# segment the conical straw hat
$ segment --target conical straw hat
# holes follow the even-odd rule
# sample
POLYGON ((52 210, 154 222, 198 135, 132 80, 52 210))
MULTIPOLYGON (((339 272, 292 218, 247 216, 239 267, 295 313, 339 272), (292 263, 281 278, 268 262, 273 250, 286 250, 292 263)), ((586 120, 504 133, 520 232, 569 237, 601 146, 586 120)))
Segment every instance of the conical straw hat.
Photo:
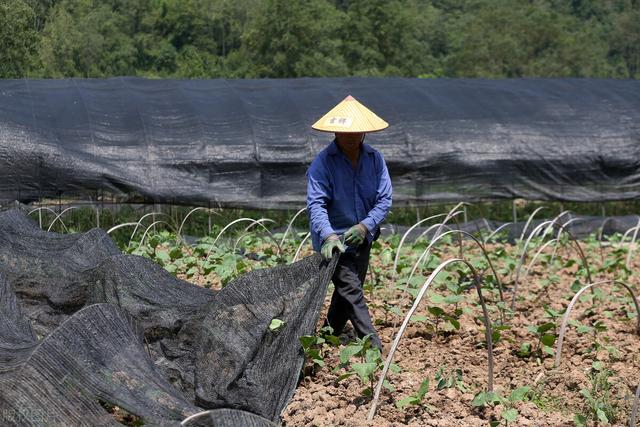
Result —
POLYGON ((338 133, 343 132, 351 132, 360 133, 380 131, 388 127, 388 123, 383 120, 363 105, 350 95, 342 101, 311 126, 313 129, 321 131, 338 133))

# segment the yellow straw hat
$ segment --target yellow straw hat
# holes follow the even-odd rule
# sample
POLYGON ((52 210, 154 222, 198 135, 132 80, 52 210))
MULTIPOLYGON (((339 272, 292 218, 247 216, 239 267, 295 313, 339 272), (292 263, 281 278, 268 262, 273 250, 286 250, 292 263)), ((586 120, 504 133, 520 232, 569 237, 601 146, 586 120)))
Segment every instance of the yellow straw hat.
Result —
POLYGON ((388 127, 390 125, 363 105, 350 95, 342 101, 311 126, 314 130, 337 133, 345 132, 354 133, 360 133, 380 131, 388 127))

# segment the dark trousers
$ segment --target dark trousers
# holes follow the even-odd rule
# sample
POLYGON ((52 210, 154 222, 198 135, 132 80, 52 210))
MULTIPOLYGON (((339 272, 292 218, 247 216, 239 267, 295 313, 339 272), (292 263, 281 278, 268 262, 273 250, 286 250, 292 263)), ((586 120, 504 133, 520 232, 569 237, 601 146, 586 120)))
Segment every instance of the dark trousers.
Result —
POLYGON ((347 321, 350 320, 359 338, 372 333, 371 341, 372 345, 381 349, 381 343, 373 324, 364 298, 363 287, 368 267, 370 250, 370 244, 365 242, 353 252, 346 252, 341 254, 332 279, 335 287, 327 317, 328 323, 334 330, 334 335, 340 335, 347 321))

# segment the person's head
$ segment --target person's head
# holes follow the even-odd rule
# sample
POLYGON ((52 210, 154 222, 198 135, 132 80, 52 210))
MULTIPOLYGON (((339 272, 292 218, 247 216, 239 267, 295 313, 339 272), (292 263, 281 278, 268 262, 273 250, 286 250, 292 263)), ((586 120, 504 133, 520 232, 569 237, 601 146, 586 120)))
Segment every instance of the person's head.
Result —
POLYGON ((355 132, 336 132, 335 135, 336 142, 341 148, 346 149, 354 149, 360 145, 364 141, 365 133, 355 132))

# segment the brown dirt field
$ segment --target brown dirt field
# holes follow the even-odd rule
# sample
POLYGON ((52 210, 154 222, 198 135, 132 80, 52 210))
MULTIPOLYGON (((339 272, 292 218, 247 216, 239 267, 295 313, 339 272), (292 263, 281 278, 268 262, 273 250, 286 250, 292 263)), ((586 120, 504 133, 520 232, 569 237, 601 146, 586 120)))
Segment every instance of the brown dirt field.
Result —
MULTIPOLYGON (((487 356, 484 341, 483 325, 469 315, 462 314, 460 330, 436 338, 424 323, 410 324, 393 359, 402 369, 401 373, 387 375, 396 392, 383 389, 376 416, 372 422, 365 421, 372 401, 360 393, 365 388, 355 376, 338 383, 333 368, 339 364, 339 349, 325 344, 325 367, 304 376, 284 414, 284 426, 485 426, 504 409, 501 405, 491 409, 472 407, 474 394, 487 386, 487 356), (446 369, 461 368, 467 392, 454 387, 437 390, 433 374, 444 365, 446 369), (430 388, 424 400, 427 405, 398 409, 394 402, 415 392, 422 380, 431 377, 430 388)), ((535 342, 534 336, 526 330, 527 325, 545 323, 543 305, 547 304, 555 310, 564 310, 573 294, 570 290, 578 265, 558 270, 560 281, 545 288, 538 283, 549 276, 544 268, 538 265, 525 284, 519 284, 519 295, 525 296, 525 300, 518 303, 514 318, 507 322, 513 328, 503 332, 503 340, 494 347, 495 368, 494 387, 505 397, 516 387, 529 386, 535 391, 535 402, 519 402, 515 406, 520 415, 513 425, 534 426, 572 426, 575 412, 585 412, 585 400, 580 393, 580 389, 591 387, 587 375, 594 361, 598 360, 613 371, 610 401, 618 407, 618 418, 612 425, 627 425, 631 406, 630 398, 640 382, 640 338, 635 333, 635 319, 629 320, 618 299, 600 304, 584 319, 590 301, 577 302, 571 316, 584 322, 602 319, 608 328, 599 334, 599 339, 615 346, 619 353, 615 358, 605 350, 587 352, 593 341, 593 334, 578 335, 575 327, 569 327, 565 339, 560 367, 553 370, 553 357, 549 356, 540 360, 519 357, 516 353, 523 341, 535 342)), ((395 290, 391 278, 385 276, 383 289, 366 294, 371 312, 384 345, 383 358, 387 356, 402 318, 379 307, 385 302, 392 303, 403 299, 400 291, 395 290)), ((465 301, 479 315, 476 292, 466 292, 465 301)), ((587 254, 592 270, 600 265, 599 252, 594 250, 587 254)), ((441 260, 457 257, 458 253, 456 246, 449 246, 447 250, 439 254, 441 260)), ((617 275, 592 272, 593 280, 612 279, 617 275)), ((635 273, 626 280, 637 289, 639 280, 635 273)), ((421 306, 420 314, 426 315, 427 296, 437 291, 430 290, 421 306)), ((638 271, 640 261, 636 255, 631 271, 638 271)), ((573 253, 561 253, 563 260, 578 257, 573 253)), ((510 278, 502 278, 507 288, 511 288, 510 278)), ((328 307, 330 292, 326 299, 322 320, 328 307)), ((405 314, 409 307, 409 299, 401 308, 405 314)), ((505 291, 505 298, 510 302, 511 292, 505 291)), ((372 265, 381 262, 372 255, 372 265)), ((492 322, 498 319, 497 313, 493 313, 492 322)), ((505 246, 511 252, 516 248, 505 246)), ((430 272, 421 274, 425 279, 430 272)), ((488 251, 496 248, 491 244, 488 251)))
MULTIPOLYGON (((465 300, 460 304, 471 309, 460 317, 460 329, 436 334, 428 322, 411 322, 393 359, 403 372, 386 376, 396 391, 383 389, 375 418, 371 423, 366 420, 372 399, 362 394, 366 387, 354 376, 337 383, 337 378, 344 370, 333 371, 339 364, 340 347, 323 345, 325 366, 314 370, 308 361, 293 398, 283 413, 283 426, 486 426, 492 419, 496 420, 505 407, 479 408, 471 405, 475 394, 487 387, 487 355, 480 307, 475 289, 464 292, 465 300), (437 389, 434 375, 441 366, 446 372, 460 368, 464 387, 437 389), (395 402, 415 392, 424 378, 432 380, 422 405, 397 409, 395 402)), ((532 389, 530 401, 514 403, 520 417, 511 425, 534 426, 572 426, 575 413, 588 413, 586 401, 580 391, 591 388, 589 377, 593 362, 599 361, 612 372, 610 394, 605 401, 613 406, 616 420, 611 424, 589 421, 586 425, 627 425, 635 391, 640 381, 640 338, 635 334, 636 318, 629 319, 627 313, 634 312, 631 302, 622 300, 623 292, 611 293, 603 286, 604 300, 593 304, 588 300, 578 302, 570 317, 589 325, 600 319, 607 328, 596 337, 601 344, 615 347, 617 354, 603 349, 592 351, 595 336, 591 333, 578 334, 574 326, 567 328, 560 368, 553 369, 553 355, 540 358, 518 356, 517 352, 524 341, 534 344, 538 341, 526 327, 552 321, 544 316, 544 305, 560 312, 565 309, 574 293, 570 290, 579 265, 561 266, 555 272, 557 283, 543 284, 552 276, 539 261, 525 283, 519 283, 518 295, 525 298, 519 301, 513 318, 506 321, 512 328, 502 332, 502 339, 494 347, 494 389, 506 397, 517 387, 528 386, 532 389)), ((379 253, 390 247, 383 243, 381 248, 372 252, 371 266, 383 272, 378 278, 381 286, 365 294, 384 347, 383 360, 387 356, 398 328, 414 299, 397 289, 391 275, 392 264, 383 265, 379 253), (401 308, 402 316, 386 311, 385 304, 401 308)), ((597 272, 602 263, 597 245, 584 245, 594 281, 618 278, 620 271, 597 272)), ((640 279, 636 272, 640 266, 640 256, 636 253, 632 260, 631 273, 625 281, 637 291, 640 279)), ((428 316, 429 295, 450 293, 434 286, 429 290, 416 314, 428 316)), ((447 245, 437 253, 441 261, 459 256, 457 245, 447 245)), ((497 293, 484 292, 488 305, 495 308, 490 314, 494 325, 499 318, 495 305, 497 293)), ((510 303, 513 278, 501 274, 506 301, 510 303)), ((508 245, 493 244, 486 247, 490 253, 502 247, 514 257, 518 248, 508 245)), ((570 259, 580 260, 575 252, 560 249, 559 256, 563 263, 570 259)), ((472 259, 481 253, 465 242, 465 257, 472 259)), ((216 287, 215 279, 194 276, 188 280, 203 285, 207 280, 216 287)), ((319 322, 320 326, 326 314, 331 294, 329 291, 319 322)), ((604 247, 605 259, 613 256, 613 247, 604 247)), ((347 330, 341 337, 344 343, 354 332, 347 330)), ((431 271, 424 271, 419 275, 425 280, 431 271)), ((496 269, 504 268, 498 261, 496 269)), ((311 253, 309 248, 302 256, 311 253)))

